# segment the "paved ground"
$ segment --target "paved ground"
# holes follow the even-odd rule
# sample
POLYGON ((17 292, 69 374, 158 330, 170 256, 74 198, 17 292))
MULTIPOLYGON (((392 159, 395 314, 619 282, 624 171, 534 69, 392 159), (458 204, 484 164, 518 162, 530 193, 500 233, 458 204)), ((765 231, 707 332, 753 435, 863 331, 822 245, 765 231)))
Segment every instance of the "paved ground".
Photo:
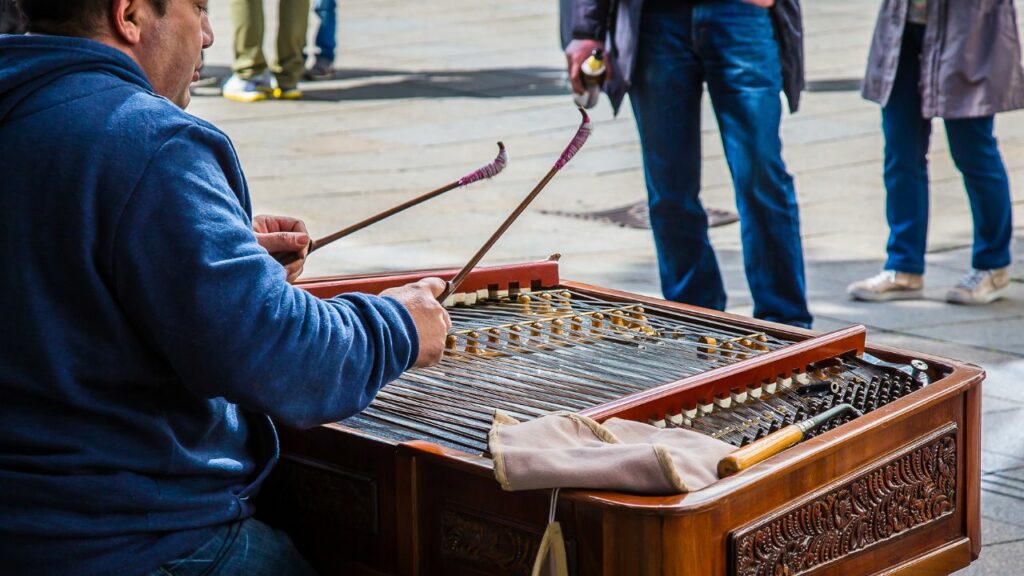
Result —
MULTIPOLYGON (((417 268, 461 264, 548 168, 575 130, 579 120, 565 92, 557 33, 557 5, 551 0, 423 0, 349 0, 341 4, 339 79, 305 86, 309 98, 300 102, 230 103, 201 88, 191 110, 223 127, 236 143, 250 182, 258 211, 302 216, 316 236, 450 181, 492 159, 499 138, 508 145, 512 163, 498 179, 450 195, 355 235, 311 257, 309 274, 417 268)), ((968 270, 972 227, 968 205, 939 123, 933 141, 931 226, 927 301, 873 306, 848 302, 842 290, 847 283, 876 272, 882 262, 885 236, 878 109, 851 89, 862 74, 877 0, 817 0, 806 3, 809 91, 800 112, 784 121, 785 155, 799 190, 812 310, 822 331, 857 322, 868 326, 871 340, 970 361, 986 367, 983 467, 984 550, 980 560, 961 575, 1016 575, 1024 552, 1024 385, 1024 267, 1018 263, 1010 298, 985 308, 954 307, 941 302, 942 293, 968 270)), ((654 252, 649 232, 540 213, 542 209, 580 211, 615 208, 645 198, 637 137, 628 108, 616 119, 605 101, 595 112, 596 130, 589 143, 484 262, 526 261, 561 252, 564 277, 650 294, 658 294, 654 252)), ((734 209, 730 182, 710 109, 705 109, 703 197, 709 206, 734 209)), ((738 225, 714 229, 712 236, 726 275, 732 312, 750 313, 750 300, 743 276, 738 225)), ((1019 200, 1024 181, 1024 112, 1000 116, 996 127, 1019 200)), ((220 40, 206 55, 211 73, 224 74, 231 61, 226 2, 214 2, 214 26, 220 40)))

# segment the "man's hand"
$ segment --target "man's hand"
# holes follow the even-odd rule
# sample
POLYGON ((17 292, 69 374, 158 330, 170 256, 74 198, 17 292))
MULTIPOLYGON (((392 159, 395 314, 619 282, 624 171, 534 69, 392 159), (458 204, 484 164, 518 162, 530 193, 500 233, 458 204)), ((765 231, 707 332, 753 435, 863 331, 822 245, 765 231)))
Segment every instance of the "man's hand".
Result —
MULTIPOLYGON (((601 41, 585 39, 574 39, 567 47, 565 51, 567 59, 568 71, 571 82, 573 92, 576 94, 583 94, 586 90, 583 85, 581 74, 581 67, 583 63, 592 53, 596 49, 604 50, 604 45, 601 41)), ((606 56, 605 60, 606 72, 606 78, 610 78, 612 73, 611 61, 606 56)))
POLYGON ((311 240, 302 221, 291 217, 261 215, 254 218, 253 227, 258 243, 272 255, 287 253, 295 253, 299 254, 299 259, 285 267, 288 282, 294 281, 302 273, 305 257, 308 252, 311 240))
POLYGON ((765 8, 771 8, 774 4, 776 0, 744 0, 744 2, 760 7, 765 8))
POLYGON ((419 352, 414 366, 421 367, 433 365, 440 361, 443 355, 447 333, 451 326, 451 320, 445 309, 436 299, 445 290, 445 281, 432 277, 423 279, 415 283, 385 290, 379 295, 393 298, 402 304, 410 313, 416 326, 419 338, 419 352))

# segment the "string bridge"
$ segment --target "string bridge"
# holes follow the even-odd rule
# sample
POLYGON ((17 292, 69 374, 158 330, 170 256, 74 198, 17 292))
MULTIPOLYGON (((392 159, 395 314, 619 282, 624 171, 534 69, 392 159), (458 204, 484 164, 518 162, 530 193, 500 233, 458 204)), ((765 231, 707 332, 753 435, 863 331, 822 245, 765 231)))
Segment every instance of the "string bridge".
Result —
POLYGON ((602 341, 639 347, 657 345, 666 340, 684 340, 693 344, 699 353, 739 359, 746 358, 769 350, 769 337, 763 333, 753 333, 722 339, 688 330, 656 328, 651 322, 644 307, 634 303, 601 307, 585 306, 575 307, 570 291, 551 290, 532 294, 509 295, 492 301, 486 299, 452 308, 453 312, 465 313, 477 305, 488 306, 498 303, 508 310, 503 323, 485 323, 453 331, 447 336, 446 349, 447 355, 481 357, 508 356, 562 347, 592 345, 602 341))

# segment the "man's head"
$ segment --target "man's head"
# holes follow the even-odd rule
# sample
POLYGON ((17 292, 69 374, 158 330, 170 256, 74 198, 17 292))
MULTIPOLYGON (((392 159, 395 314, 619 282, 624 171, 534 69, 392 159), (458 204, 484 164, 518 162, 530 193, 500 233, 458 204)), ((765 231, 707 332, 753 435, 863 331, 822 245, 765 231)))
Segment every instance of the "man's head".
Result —
POLYGON ((213 35, 207 15, 208 0, 17 0, 28 22, 29 31, 33 33, 84 37, 98 41, 123 51, 135 60, 146 74, 155 91, 184 108, 190 100, 189 85, 198 78, 202 50, 213 43, 213 35))

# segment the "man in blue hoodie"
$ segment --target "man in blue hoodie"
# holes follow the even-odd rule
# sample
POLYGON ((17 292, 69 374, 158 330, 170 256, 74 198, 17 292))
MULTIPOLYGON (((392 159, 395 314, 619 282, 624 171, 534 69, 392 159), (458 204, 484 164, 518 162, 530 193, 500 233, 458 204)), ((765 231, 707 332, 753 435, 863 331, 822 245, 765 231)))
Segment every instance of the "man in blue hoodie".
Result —
POLYGON ((298 221, 271 217, 252 219, 248 188, 229 139, 215 127, 184 112, 204 48, 213 43, 204 0, 19 0, 32 35, 0 37, 0 213, 6 216, 0 231, 0 520, 0 574, 142 575, 147 574, 311 574, 287 537, 252 519, 252 497, 278 457, 276 433, 269 417, 298 428, 343 419, 366 407, 380 387, 408 368, 438 361, 450 321, 435 297, 444 287, 436 278, 374 296, 355 294, 322 301, 286 282, 302 265, 286 272, 267 251, 302 251, 309 241, 298 221))

